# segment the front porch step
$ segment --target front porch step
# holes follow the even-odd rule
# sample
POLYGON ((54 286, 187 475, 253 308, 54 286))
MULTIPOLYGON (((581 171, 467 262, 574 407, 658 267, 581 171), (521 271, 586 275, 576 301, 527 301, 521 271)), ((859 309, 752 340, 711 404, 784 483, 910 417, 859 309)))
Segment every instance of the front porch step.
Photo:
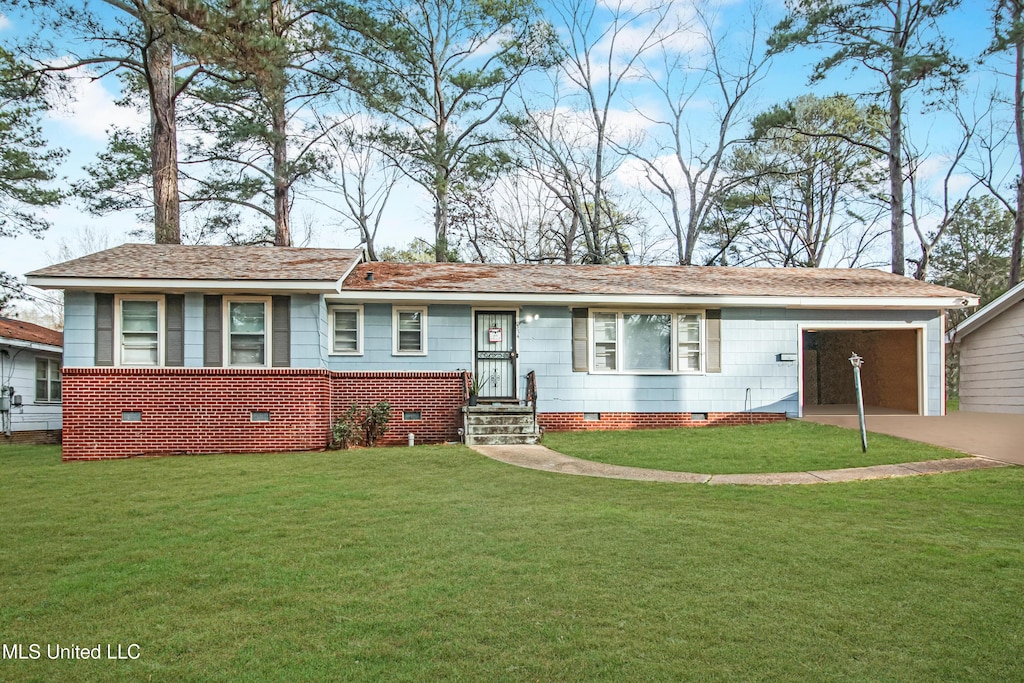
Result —
POLYGON ((511 426, 533 425, 533 418, 532 413, 524 415, 487 415, 467 414, 465 422, 469 426, 511 426))
POLYGON ((480 445, 533 445, 539 443, 539 435, 533 434, 471 435, 467 434, 465 442, 467 446, 480 445))
POLYGON ((470 445, 514 445, 539 443, 540 437, 532 408, 528 406, 512 404, 490 405, 467 406, 463 408, 463 421, 465 429, 465 444, 470 445))
POLYGON ((475 435, 515 434, 536 434, 537 430, 532 421, 519 424, 476 424, 472 426, 472 433, 475 435))

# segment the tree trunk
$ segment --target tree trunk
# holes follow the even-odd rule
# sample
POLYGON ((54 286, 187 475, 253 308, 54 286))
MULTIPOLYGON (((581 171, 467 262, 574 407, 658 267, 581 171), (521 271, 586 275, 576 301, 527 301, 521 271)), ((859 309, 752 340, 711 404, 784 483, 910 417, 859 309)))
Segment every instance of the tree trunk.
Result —
POLYGON ((173 48, 169 39, 162 34, 153 37, 146 51, 150 77, 148 82, 151 105, 151 151, 153 186, 155 240, 157 244, 181 244, 178 180, 175 102, 174 93, 173 48))
MULTIPOLYGON (((891 236, 892 240, 891 265, 892 272, 899 275, 905 275, 904 236, 904 185, 902 155, 902 58, 894 55, 892 67, 889 118, 888 160, 890 179, 891 236)), ((896 35, 899 35, 899 24, 897 23, 896 35)))
POLYGON ((290 231, 289 177, 285 101, 283 80, 280 85, 274 89, 270 97, 270 101, 273 132, 274 209, 275 223, 275 246, 284 247, 292 246, 290 231))
MULTIPOLYGON (((1018 28, 1015 39, 1015 95, 1014 110, 1016 135, 1020 168, 1017 184, 1017 198, 1011 252, 1009 279, 1009 287, 1013 287, 1020 282, 1021 276, 1022 242, 1024 238, 1024 36, 1018 28)), ((1014 27, 1019 27, 1022 13, 1022 2, 1013 2, 1012 20, 1014 27)))
POLYGON ((434 213, 435 225, 435 262, 440 263, 448 262, 448 222, 449 218, 448 193, 448 183, 445 171, 439 168, 436 172, 435 189, 435 209, 434 213))

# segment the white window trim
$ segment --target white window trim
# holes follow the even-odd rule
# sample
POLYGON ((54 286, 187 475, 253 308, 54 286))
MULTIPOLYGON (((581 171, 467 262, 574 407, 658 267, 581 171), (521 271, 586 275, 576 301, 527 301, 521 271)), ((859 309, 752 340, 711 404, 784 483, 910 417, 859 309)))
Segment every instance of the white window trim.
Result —
MULTIPOLYGON (((61 360, 44 356, 35 356, 36 363, 43 361, 47 362, 46 394, 46 398, 40 398, 37 391, 35 398, 34 403, 38 404, 57 405, 62 404, 62 399, 54 399, 50 397, 50 388, 52 380, 51 370, 55 367, 58 377, 61 372, 61 360)), ((34 381, 38 381, 38 376, 36 376, 34 381)), ((63 392, 63 386, 61 386, 61 392, 63 392)))
POLYGON ((337 356, 364 356, 364 307, 361 305, 332 305, 328 307, 328 327, 330 355, 337 356), (357 349, 354 351, 339 351, 334 349, 334 323, 335 325, 334 314, 338 311, 356 311, 357 349))
POLYGON ((224 367, 249 368, 271 367, 272 353, 273 310, 271 297, 249 296, 223 296, 222 308, 223 361, 224 367), (264 334, 264 364, 234 364, 230 362, 231 352, 230 303, 255 303, 263 302, 265 311, 264 334))
POLYGON ((392 338, 393 344, 392 355, 397 356, 426 356, 428 351, 427 348, 427 342, 428 306, 408 306, 396 307, 392 307, 392 338), (417 351, 399 351, 399 314, 403 312, 420 312, 421 328, 421 350, 417 351))
POLYGON ((161 367, 165 365, 164 349, 165 335, 165 297, 161 295, 116 295, 114 301, 114 335, 115 347, 114 352, 115 367, 131 367, 136 368, 161 367), (123 301, 157 301, 157 364, 133 364, 123 362, 122 315, 122 305, 123 301))
POLYGON ((589 374, 612 375, 645 375, 654 376, 677 375, 706 375, 706 309, 666 309, 651 310, 628 308, 621 309, 590 309, 588 322, 589 328, 589 374), (623 317, 628 314, 671 315, 670 368, 666 370, 623 370, 625 329, 623 317), (679 317, 685 315, 700 315, 699 333, 700 339, 700 370, 684 370, 679 367, 678 331, 679 317), (595 360, 596 352, 595 314, 616 314, 616 370, 597 370, 595 360))

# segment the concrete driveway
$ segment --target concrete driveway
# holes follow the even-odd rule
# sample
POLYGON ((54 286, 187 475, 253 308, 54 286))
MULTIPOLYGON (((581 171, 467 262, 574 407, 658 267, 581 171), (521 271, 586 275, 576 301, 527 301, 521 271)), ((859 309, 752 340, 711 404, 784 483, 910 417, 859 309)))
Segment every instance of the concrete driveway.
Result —
MULTIPOLYGON (((959 412, 954 412, 942 417, 926 417, 910 415, 866 415, 866 424, 869 432, 876 432, 945 447, 1017 465, 1024 465, 1024 415, 959 412)), ((834 415, 818 414, 803 417, 807 421, 858 429, 857 415, 834 415)))

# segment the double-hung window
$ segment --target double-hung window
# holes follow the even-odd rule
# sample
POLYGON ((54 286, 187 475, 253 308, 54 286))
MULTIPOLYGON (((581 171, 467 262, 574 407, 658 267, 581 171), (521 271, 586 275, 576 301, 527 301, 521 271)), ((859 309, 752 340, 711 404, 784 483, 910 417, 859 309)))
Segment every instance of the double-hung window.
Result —
POLYGON ((61 374, 59 361, 45 358, 36 358, 36 389, 35 402, 61 402, 61 374))
POLYGON ((393 354, 398 355, 427 355, 427 307, 395 307, 393 311, 393 354))
POLYGON ((267 367, 270 356, 270 337, 268 333, 270 326, 270 298, 242 297, 233 298, 225 297, 225 354, 228 366, 243 367, 267 367))
POLYGON ((363 332, 362 328, 363 310, 362 306, 333 306, 329 309, 331 336, 331 353, 338 355, 363 355, 363 332))
POLYGON ((592 313, 593 335, 593 371, 599 373, 650 374, 697 373, 703 371, 702 343, 703 331, 703 315, 698 312, 626 312, 596 311, 592 313))
POLYGON ((119 366, 157 366, 161 364, 162 351, 161 319, 162 297, 120 297, 117 302, 119 335, 118 356, 119 366))

